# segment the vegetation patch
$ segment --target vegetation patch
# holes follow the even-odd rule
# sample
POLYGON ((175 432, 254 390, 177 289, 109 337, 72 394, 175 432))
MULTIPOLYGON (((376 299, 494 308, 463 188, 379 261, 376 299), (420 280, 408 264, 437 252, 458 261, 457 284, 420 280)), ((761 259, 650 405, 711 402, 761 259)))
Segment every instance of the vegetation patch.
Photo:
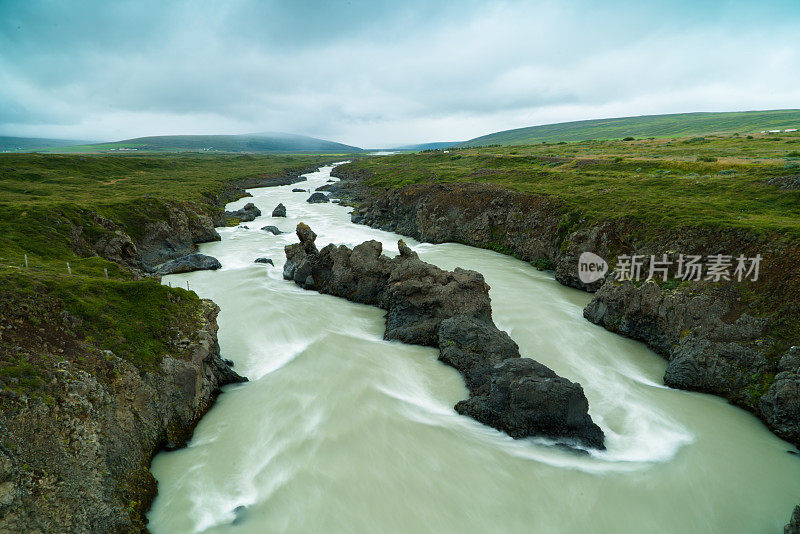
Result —
POLYGON ((659 139, 640 139, 635 142, 596 140, 570 143, 568 152, 555 143, 471 148, 450 148, 448 153, 433 151, 361 159, 347 166, 363 171, 369 185, 394 188, 420 183, 476 182, 493 184, 509 189, 558 199, 573 215, 561 230, 567 231, 577 223, 590 224, 612 219, 630 220, 643 229, 695 227, 745 229, 762 235, 779 234, 800 238, 800 191, 771 184, 770 179, 786 175, 787 169, 796 170, 791 159, 787 164, 785 151, 764 141, 765 137, 720 136, 703 138, 702 142, 678 138, 666 145, 659 139), (462 158, 451 159, 456 151, 462 158))
POLYGON ((0 388, 45 398, 48 373, 56 372, 58 359, 66 359, 101 379, 108 370, 107 362, 96 357, 97 351, 108 351, 144 370, 158 365, 164 354, 181 352, 171 344, 177 337, 191 338, 202 320, 200 299, 192 292, 160 285, 154 279, 137 280, 126 267, 99 257, 89 245, 120 230, 135 239, 143 238, 147 222, 167 219, 171 206, 191 202, 199 213, 213 214, 222 207, 215 204, 235 184, 256 178, 292 175, 332 160, 330 156, 283 156, 174 154, 168 156, 0 154, 0 327, 0 388))

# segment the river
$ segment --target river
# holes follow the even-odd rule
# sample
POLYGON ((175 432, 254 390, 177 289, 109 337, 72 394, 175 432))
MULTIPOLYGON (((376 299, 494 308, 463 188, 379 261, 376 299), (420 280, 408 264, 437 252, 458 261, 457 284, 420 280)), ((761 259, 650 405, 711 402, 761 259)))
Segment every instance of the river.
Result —
POLYGON ((319 248, 330 242, 352 246, 370 238, 383 242, 385 253, 396 255, 398 235, 350 223, 347 209, 336 204, 306 204, 309 193, 292 193, 293 188, 313 189, 327 182, 331 167, 324 167, 295 185, 249 190, 254 196, 229 204, 231 210, 253 201, 264 214, 244 228, 220 228, 221 241, 200 245, 201 252, 219 258, 223 269, 165 277, 163 282, 190 288, 221 306, 219 339, 222 351, 251 382, 226 388, 213 409, 203 418, 187 448, 157 455, 151 468, 159 483, 159 493, 148 516, 153 533, 613 533, 780 533, 800 495, 800 457, 786 453, 793 447, 771 434, 756 418, 716 397, 666 388, 661 380, 666 362, 641 344, 606 331, 581 317, 591 295, 559 285, 551 276, 509 256, 456 244, 422 244, 403 238, 424 260, 450 270, 457 266, 481 271, 490 285, 495 323, 518 343, 521 351, 584 387, 592 416, 605 432, 608 450, 580 456, 535 439, 517 440, 455 413, 453 405, 468 393, 458 372, 438 362, 436 349, 383 341, 383 310, 302 289, 282 278, 283 246, 297 241, 293 228, 302 220, 317 233, 319 248), (271 218, 270 212, 280 201, 286 206, 288 218, 271 218), (258 228, 273 224, 288 233, 275 236, 258 228), (276 267, 252 263, 261 256, 272 258, 276 267))

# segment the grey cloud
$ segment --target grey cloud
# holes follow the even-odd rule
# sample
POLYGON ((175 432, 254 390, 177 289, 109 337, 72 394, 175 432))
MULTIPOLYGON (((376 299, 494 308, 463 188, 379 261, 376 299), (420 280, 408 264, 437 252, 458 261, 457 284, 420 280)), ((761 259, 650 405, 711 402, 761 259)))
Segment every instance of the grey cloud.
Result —
POLYGON ((800 78, 800 49, 793 38, 798 16, 765 26, 769 6, 730 2, 701 7, 687 2, 610 2, 598 7, 596 2, 384 2, 350 1, 118 3, 0 2, 0 83, 0 116, 0 134, 109 138, 168 133, 239 133, 251 131, 286 131, 315 135, 367 147, 414 141, 462 139, 497 130, 535 124, 600 116, 719 109, 790 107, 796 105, 800 78))

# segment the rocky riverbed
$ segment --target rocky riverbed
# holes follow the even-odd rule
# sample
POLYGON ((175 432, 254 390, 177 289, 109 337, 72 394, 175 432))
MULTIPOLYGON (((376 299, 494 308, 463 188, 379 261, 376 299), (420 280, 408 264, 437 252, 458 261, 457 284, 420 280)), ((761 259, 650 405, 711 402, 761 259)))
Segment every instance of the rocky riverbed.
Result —
POLYGON ((644 236, 621 220, 587 227, 572 218, 555 200, 477 183, 414 185, 392 190, 374 189, 361 183, 365 175, 344 165, 331 172, 342 180, 331 189, 354 206, 353 221, 435 243, 456 242, 492 249, 512 255, 545 269, 552 269, 559 283, 595 293, 584 313, 585 318, 612 331, 642 341, 669 361, 663 380, 671 387, 716 394, 757 415, 776 435, 798 446, 800 439, 800 337, 785 328, 785 314, 799 312, 797 286, 800 281, 800 245, 777 236, 763 237, 737 230, 692 228, 667 231, 660 235, 644 236), (694 255, 735 254, 763 257, 759 283, 739 283, 734 280, 704 281, 672 285, 653 282, 617 282, 612 275, 588 284, 578 277, 578 256, 588 251, 610 260, 621 254, 649 256, 677 256, 676 251, 694 255))
POLYGON ((452 241, 502 251, 554 271, 556 279, 564 285, 594 292, 594 297, 583 313, 587 319, 617 333, 643 341, 669 361, 664 381, 670 386, 717 394, 759 416, 776 434, 798 446, 800 442, 800 364, 795 355, 800 341, 781 331, 781 317, 766 316, 758 306, 765 298, 793 299, 793 293, 781 289, 800 279, 800 256, 797 249, 780 239, 769 241, 735 231, 713 230, 690 230, 641 239, 622 223, 609 222, 596 227, 568 230, 556 201, 481 184, 439 184, 410 186, 387 191, 363 187, 360 176, 341 166, 331 173, 342 178, 336 189, 338 195, 348 196, 354 206, 353 221, 436 243, 452 241), (727 250, 751 256, 764 255, 760 284, 746 284, 745 292, 757 291, 763 296, 745 303, 735 281, 686 283, 679 286, 614 281, 613 276, 588 284, 578 278, 578 256, 588 251, 609 259, 619 254, 662 255, 679 250, 689 254, 709 254, 727 250))

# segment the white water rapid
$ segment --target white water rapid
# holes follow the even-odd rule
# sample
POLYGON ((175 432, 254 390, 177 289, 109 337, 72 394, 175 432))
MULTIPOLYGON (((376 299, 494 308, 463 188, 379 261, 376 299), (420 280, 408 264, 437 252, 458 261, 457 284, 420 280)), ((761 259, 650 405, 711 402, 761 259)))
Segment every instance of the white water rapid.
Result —
POLYGON ((219 258, 223 269, 164 277, 164 283, 185 285, 221 306, 219 337, 222 351, 251 382, 226 388, 185 449, 158 454, 151 469, 159 481, 159 493, 148 516, 153 533, 716 533, 780 533, 800 495, 800 457, 786 453, 791 446, 772 435, 756 418, 712 396, 667 389, 661 381, 666 362, 640 343, 620 337, 586 321, 581 314, 591 295, 559 285, 551 276, 509 256, 456 244, 430 245, 404 238, 422 259, 448 269, 458 266, 482 272, 490 286, 495 323, 518 343, 522 352, 584 386, 593 419, 606 433, 608 451, 585 455, 570 453, 535 439, 517 440, 455 413, 453 405, 468 394, 459 373, 437 361, 437 350, 382 340, 384 325, 382 310, 305 290, 282 278, 283 246, 297 241, 293 228, 302 220, 317 233, 319 248, 330 242, 352 246, 370 238, 382 241, 386 254, 396 255, 398 235, 350 223, 347 208, 335 204, 306 204, 309 193, 329 179, 331 167, 324 167, 295 185, 250 190, 253 196, 229 204, 231 210, 253 201, 265 214, 243 228, 219 228, 222 241, 200 245, 201 252, 219 258), (271 218, 270 212, 281 201, 287 208, 288 218, 271 218), (258 229, 273 224, 287 233, 277 236, 258 229), (273 259, 275 267, 252 263, 261 255, 273 259))

